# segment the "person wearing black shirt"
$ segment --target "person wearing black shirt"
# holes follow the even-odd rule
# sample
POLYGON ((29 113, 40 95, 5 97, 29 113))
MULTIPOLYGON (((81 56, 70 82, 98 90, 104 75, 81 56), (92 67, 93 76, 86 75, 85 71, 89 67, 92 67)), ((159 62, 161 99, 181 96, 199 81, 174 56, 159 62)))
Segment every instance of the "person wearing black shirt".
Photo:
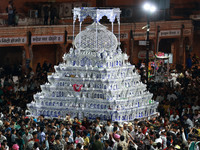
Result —
POLYGON ((49 12, 49 8, 48 5, 45 5, 43 9, 44 15, 44 25, 48 25, 49 12))

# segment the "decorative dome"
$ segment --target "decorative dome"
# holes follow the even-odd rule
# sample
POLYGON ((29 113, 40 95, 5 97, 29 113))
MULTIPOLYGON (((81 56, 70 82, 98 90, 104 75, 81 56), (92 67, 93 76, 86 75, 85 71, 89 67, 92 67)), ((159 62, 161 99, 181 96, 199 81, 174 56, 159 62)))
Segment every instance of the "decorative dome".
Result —
POLYGON ((112 51, 117 49, 118 42, 116 36, 110 31, 106 29, 108 28, 99 23, 94 23, 86 27, 86 29, 82 31, 76 36, 75 41, 75 46, 77 49, 89 51, 96 51, 100 52, 105 50, 108 51, 112 51))

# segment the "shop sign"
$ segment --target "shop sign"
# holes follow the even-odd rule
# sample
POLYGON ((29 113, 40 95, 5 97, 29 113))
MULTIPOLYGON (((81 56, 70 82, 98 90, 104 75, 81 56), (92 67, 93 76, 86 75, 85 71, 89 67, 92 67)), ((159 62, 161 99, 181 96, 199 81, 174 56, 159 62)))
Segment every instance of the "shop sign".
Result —
POLYGON ((46 35, 42 36, 32 36, 31 39, 31 43, 48 43, 55 42, 53 43, 58 42, 63 42, 63 35, 46 35))
MULTIPOLYGON (((135 32, 133 36, 135 37, 133 38, 138 38, 145 37, 146 39, 147 33, 145 32, 135 32)), ((154 37, 155 36, 155 32, 149 32, 149 37, 154 37)))
POLYGON ((139 45, 141 45, 145 46, 147 42, 148 41, 139 41, 139 45))
POLYGON ((175 36, 180 36, 181 35, 181 31, 179 30, 163 30, 165 31, 160 31, 160 32, 159 36, 162 37, 175 36))
POLYGON ((25 44, 27 42, 27 38, 25 37, 1 37, 0 40, 0 45, 9 44, 25 44))
POLYGON ((67 36, 67 41, 73 41, 73 36, 67 36))
POLYGON ((198 15, 190 15, 190 18, 194 20, 200 20, 200 14, 196 14, 198 15))
MULTIPOLYGON (((120 39, 128 39, 128 33, 120 33, 120 39)), ((115 34, 116 37, 119 38, 119 34, 115 34)))

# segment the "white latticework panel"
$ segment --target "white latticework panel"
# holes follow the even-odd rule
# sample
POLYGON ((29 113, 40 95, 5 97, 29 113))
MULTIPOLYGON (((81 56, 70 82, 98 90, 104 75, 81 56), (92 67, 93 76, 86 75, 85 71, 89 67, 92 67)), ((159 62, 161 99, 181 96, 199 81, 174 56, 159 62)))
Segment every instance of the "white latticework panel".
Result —
POLYGON ((111 51, 116 50, 118 43, 116 36, 111 32, 108 29, 107 31, 107 27, 104 26, 99 23, 93 23, 93 24, 89 26, 84 30, 77 35, 75 39, 75 46, 76 48, 81 50, 96 51, 102 51, 106 50, 107 51, 111 51))

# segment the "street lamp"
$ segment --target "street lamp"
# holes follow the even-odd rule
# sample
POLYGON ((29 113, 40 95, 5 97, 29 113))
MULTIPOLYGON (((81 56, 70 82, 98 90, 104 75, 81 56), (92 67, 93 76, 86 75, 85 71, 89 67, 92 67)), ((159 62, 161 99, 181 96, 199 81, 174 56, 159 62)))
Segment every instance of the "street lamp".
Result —
POLYGON ((149 18, 150 14, 154 13, 156 10, 156 6, 153 4, 149 2, 148 2, 144 4, 143 7, 143 8, 147 15, 147 22, 146 29, 147 27, 146 36, 146 76, 147 86, 148 84, 148 72, 149 56, 149 49, 150 51, 149 43, 149 39, 150 23, 149 18))

